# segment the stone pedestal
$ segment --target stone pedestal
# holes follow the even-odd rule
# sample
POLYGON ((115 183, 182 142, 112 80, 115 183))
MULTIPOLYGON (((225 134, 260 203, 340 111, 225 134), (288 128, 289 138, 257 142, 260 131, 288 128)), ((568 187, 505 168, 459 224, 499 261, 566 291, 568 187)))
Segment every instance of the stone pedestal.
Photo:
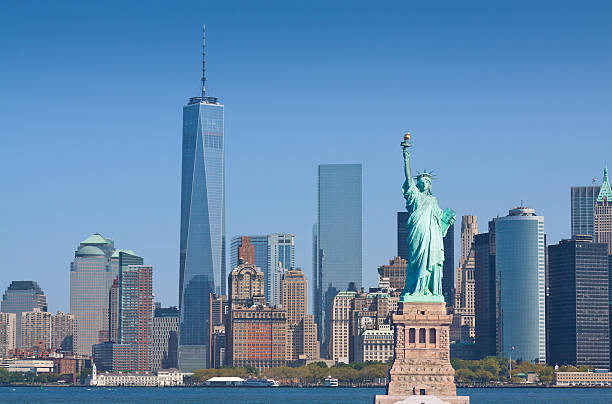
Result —
POLYGON ((454 381, 454 370, 450 364, 449 327, 452 321, 452 315, 447 315, 445 303, 409 302, 399 302, 398 313, 393 315, 393 320, 395 331, 395 359, 390 372, 390 381, 387 391, 387 395, 375 395, 375 404, 469 404, 469 396, 456 396, 456 387, 454 381))

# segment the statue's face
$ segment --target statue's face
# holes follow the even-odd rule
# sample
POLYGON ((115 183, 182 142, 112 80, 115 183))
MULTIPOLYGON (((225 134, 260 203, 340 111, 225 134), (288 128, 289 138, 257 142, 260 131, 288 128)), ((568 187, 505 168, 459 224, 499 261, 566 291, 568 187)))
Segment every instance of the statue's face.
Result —
POLYGON ((431 181, 426 177, 419 177, 417 183, 417 188, 422 192, 426 193, 430 193, 431 191, 431 181))

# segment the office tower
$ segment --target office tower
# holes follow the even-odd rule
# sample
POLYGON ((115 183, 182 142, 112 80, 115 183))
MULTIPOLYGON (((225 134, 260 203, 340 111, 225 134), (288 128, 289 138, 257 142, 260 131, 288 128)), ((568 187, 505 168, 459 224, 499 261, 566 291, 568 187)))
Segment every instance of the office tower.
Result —
POLYGON ((109 325, 108 327, 109 331, 109 336, 108 340, 112 342, 119 342, 119 337, 118 333, 119 329, 119 281, 118 277, 114 279, 109 291, 109 313, 108 317, 109 325))
POLYGON ((177 307, 156 307, 154 312, 152 332, 151 367, 152 370, 176 368, 177 364, 178 335, 180 316, 177 307))
POLYGON ((286 233, 276 233, 267 235, 235 236, 231 238, 230 257, 230 265, 234 268, 239 266, 241 257, 244 262, 253 263, 264 273, 264 295, 267 301, 271 306, 280 305, 281 301, 280 292, 282 275, 287 270, 295 267, 295 244, 294 235, 286 233))
POLYGON ((65 313, 59 310, 57 313, 51 316, 51 349, 60 349, 64 352, 73 352, 74 336, 76 328, 76 321, 74 315, 65 313))
POLYGON ((114 241, 105 238, 99 234, 95 233, 81 242, 78 247, 70 267, 70 311, 75 317, 77 323, 75 353, 79 355, 92 355, 92 345, 99 343, 101 334, 108 334, 108 311, 109 289, 113 279, 113 272, 111 268, 111 257, 114 252, 114 241))
POLYGON ((360 362, 366 362, 370 361, 377 362, 386 362, 394 358, 394 334, 390 324, 383 324, 377 329, 364 329, 358 337, 355 361, 360 362))
POLYGON ((477 309, 475 312, 475 330, 476 354, 478 358, 483 358, 487 356, 495 356, 499 354, 500 347, 498 343, 498 320, 499 316, 498 309, 498 285, 495 266, 495 259, 496 255, 495 246, 495 220, 491 220, 488 225, 488 232, 480 234, 474 235, 474 252, 475 260, 474 281, 475 301, 477 309))
POLYGON ((592 235, 578 235, 570 240, 562 240, 556 245, 548 246, 549 313, 549 352, 548 363, 562 365, 584 366, 609 369, 610 352, 609 331, 608 260, 608 246, 604 243, 592 243, 592 235))
MULTIPOLYGON (((128 344, 132 346, 134 363, 131 369, 141 371, 147 371, 151 369, 151 353, 152 339, 153 317, 152 266, 138 265, 128 265, 120 267, 119 280, 119 324, 118 335, 120 344, 128 344)), ((138 258, 142 258, 129 255, 129 259, 138 258)))
POLYGON ((372 289, 368 294, 363 289, 352 298, 350 309, 349 340, 349 362, 358 362, 364 353, 360 351, 360 343, 362 343, 362 336, 365 331, 385 329, 384 325, 388 325, 391 313, 390 309, 389 294, 372 289))
POLYGON ((4 313, 0 312, 0 358, 7 358, 10 356, 10 352, 16 348, 16 313, 4 313))
POLYGON ((229 307, 227 296, 222 295, 210 294, 210 306, 211 310, 210 315, 210 328, 209 335, 210 347, 209 352, 211 352, 209 366, 212 368, 217 368, 224 365, 222 365, 225 354, 225 321, 228 313, 229 307))
POLYGON ((33 281, 13 281, 4 293, 2 301, 0 305, 0 312, 5 313, 14 313, 16 316, 16 337, 15 342, 17 348, 21 347, 21 322, 22 320, 21 313, 32 311, 37 308, 46 312, 47 308, 46 297, 44 293, 37 283, 33 281))
POLYGON ((594 241, 597 243, 606 243, 608 246, 608 254, 612 256, 612 190, 608 178, 608 171, 606 166, 604 172, 604 176, 600 191, 595 202, 594 211, 594 241))
POLYGON ((354 282, 356 288, 360 288, 362 284, 362 169, 361 164, 323 164, 318 166, 318 197, 317 238, 312 242, 317 245, 315 274, 316 282, 314 290, 315 306, 319 310, 314 313, 323 352, 327 352, 330 338, 332 305, 334 296, 341 290, 346 290, 349 282, 354 282))
POLYGON ((333 297, 332 312, 332 316, 329 349, 329 358, 337 362, 349 363, 350 335, 351 303, 357 292, 351 291, 341 291, 333 297))
POLYGON ((571 201, 571 233, 572 237, 576 235, 584 235, 588 234, 594 236, 594 210, 595 202, 600 191, 600 187, 595 185, 589 186, 573 186, 570 191, 571 201))
MULTIPOLYGON (((443 265, 442 290, 446 303, 449 307, 454 305, 455 274, 454 259, 454 224, 449 227, 446 235, 443 239, 445 261, 443 265)), ((409 233, 406 225, 409 215, 407 211, 397 212, 397 256, 408 261, 408 249, 406 241, 409 233)))
POLYGON ((474 236, 478 234, 477 216, 469 215, 462 216, 461 231, 461 254, 457 271, 455 291, 454 316, 451 327, 452 339, 462 342, 473 342, 475 338, 475 295, 474 291, 475 283, 474 279, 475 259, 475 254, 473 246, 474 236), (459 326, 460 330, 456 330, 459 326))
POLYGON ((313 359, 318 357, 318 342, 316 338, 316 324, 314 324, 314 317, 307 314, 308 302, 307 294, 308 288, 308 282, 303 272, 298 268, 287 271, 284 275, 282 281, 282 307, 287 313, 287 361, 295 361, 299 359, 313 359))
POLYGON ((544 224, 544 217, 536 215, 533 209, 525 207, 518 207, 510 210, 508 216, 496 219, 495 225, 496 237, 496 267, 501 287, 500 294, 502 355, 530 361, 544 363, 546 359, 545 294, 545 262, 546 258, 544 224))
POLYGON ((246 306, 250 306, 254 304, 265 305, 264 290, 264 275, 262 271, 253 264, 245 263, 247 264, 241 264, 232 270, 228 278, 229 302, 230 309, 235 306, 239 305, 246 306))
POLYGON ((219 368, 226 365, 226 339, 225 324, 221 325, 214 325, 211 334, 211 368, 219 368))
POLYGON ((383 265, 379 266, 378 271, 380 278, 385 278, 389 280, 389 287, 394 290, 402 291, 405 286, 406 271, 407 261, 400 257, 395 257, 391 260, 390 260, 388 265, 383 265))
POLYGON ((206 367, 209 323, 209 293, 225 293, 225 183, 224 160, 224 107, 219 102, 217 98, 206 95, 206 82, 203 58, 203 68, 201 96, 191 98, 183 110, 182 170, 181 195, 180 254, 179 279, 179 306, 181 318, 179 349, 179 368, 184 371, 191 371, 206 367))

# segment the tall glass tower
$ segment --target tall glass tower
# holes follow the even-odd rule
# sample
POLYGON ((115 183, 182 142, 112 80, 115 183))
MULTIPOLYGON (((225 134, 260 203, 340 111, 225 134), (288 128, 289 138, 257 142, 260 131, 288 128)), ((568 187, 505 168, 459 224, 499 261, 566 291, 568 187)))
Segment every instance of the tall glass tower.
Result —
POLYGON ((326 352, 328 346, 331 327, 331 314, 333 299, 338 292, 347 290, 350 283, 354 283, 354 287, 361 288, 362 282, 362 164, 325 164, 318 167, 318 220, 316 230, 316 238, 312 243, 316 245, 314 302, 315 310, 315 320, 318 325, 319 339, 323 344, 321 351, 326 352))
POLYGON ((179 368, 185 372, 207 367, 207 357, 210 293, 225 293, 225 219, 224 154, 224 108, 215 97, 207 96, 205 92, 206 87, 205 70, 203 61, 202 94, 198 97, 192 97, 183 109, 182 169, 179 286, 180 326, 179 355, 179 368))

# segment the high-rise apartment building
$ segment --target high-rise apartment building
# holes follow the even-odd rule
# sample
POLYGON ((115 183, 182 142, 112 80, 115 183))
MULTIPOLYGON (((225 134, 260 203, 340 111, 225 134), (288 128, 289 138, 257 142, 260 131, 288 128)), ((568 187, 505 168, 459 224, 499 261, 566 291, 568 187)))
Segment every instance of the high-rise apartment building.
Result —
POLYGON ((570 240, 562 240, 559 244, 548 247, 549 306, 548 311, 549 317, 548 344, 549 348, 548 363, 562 365, 584 366, 609 369, 610 355, 608 273, 608 246, 604 243, 592 243, 592 235, 578 235, 570 240))
POLYGON ((151 359, 151 370, 177 368, 177 350, 178 346, 179 314, 177 307, 157 307, 154 312, 152 332, 151 359))
MULTIPOLYGON (((444 252, 445 259, 443 265, 442 290, 447 306, 454 306, 455 285, 454 248, 454 224, 449 227, 446 236, 443 237, 444 252)), ((397 212, 397 256, 405 260, 409 258, 408 246, 406 241, 409 233, 406 224, 409 217, 409 212, 404 211, 402 212, 397 212)))
POLYGON ((205 73, 203 68, 201 96, 191 98, 183 111, 181 207, 179 282, 179 304, 181 319, 179 350, 179 368, 185 372, 207 367, 208 362, 209 308, 209 293, 225 294, 225 181, 224 158, 224 106, 219 103, 218 99, 207 95, 205 73))
POLYGON ((510 210, 508 216, 495 219, 496 241, 496 269, 499 277, 500 289, 502 356, 507 357, 521 358, 528 361, 544 363, 546 359, 546 309, 545 305, 546 281, 545 265, 546 258, 544 224, 544 217, 536 215, 534 210, 526 207, 518 207, 510 210))
POLYGON ((118 335, 120 344, 130 344, 134 352, 133 357, 135 362, 132 366, 132 370, 145 371, 151 370, 151 357, 153 324, 154 302, 152 290, 152 266, 141 265, 129 265, 120 267, 119 280, 119 326, 118 335))
POLYGON ((60 349, 65 352, 73 352, 76 326, 76 321, 74 315, 58 311, 57 313, 51 316, 51 345, 52 349, 60 349))
POLYGON ((114 241, 104 238, 98 232, 80 242, 70 267, 70 313, 74 315, 77 323, 75 353, 79 355, 92 355, 92 345, 99 343, 101 335, 108 334, 108 314, 109 290, 113 280, 113 271, 111 267, 111 257, 114 252, 114 241))
POLYGON ((308 289, 308 282, 303 272, 298 268, 287 271, 284 275, 282 281, 282 307, 287 313, 287 361, 295 361, 301 359, 313 359, 317 358, 319 353, 318 344, 316 337, 316 326, 313 315, 307 315, 308 301, 307 295, 308 289))
POLYGON ((594 210, 594 241, 597 243, 604 243, 608 245, 608 254, 612 256, 612 190, 608 178, 608 172, 607 167, 604 170, 604 176, 600 191, 595 201, 594 210))
POLYGON ((329 358, 337 362, 349 363, 350 338, 351 310, 351 302, 358 292, 350 291, 341 291, 335 295, 333 299, 329 349, 329 358))
POLYGON ((318 204, 317 237, 313 242, 317 245, 314 294, 315 318, 319 332, 319 340, 323 343, 322 351, 327 353, 330 338, 332 306, 334 297, 339 291, 347 289, 349 282, 353 282, 356 288, 361 288, 362 282, 362 164, 323 164, 318 166, 318 204))
POLYGON ((570 191, 571 203, 571 233, 572 237, 576 235, 594 235, 594 215, 593 217, 595 202, 600 191, 600 187, 595 185, 589 186, 573 186, 570 191))
POLYGON ((44 293, 37 283, 33 281, 13 281, 9 286, 5 292, 0 307, 0 312, 5 313, 14 313, 16 317, 15 341, 16 347, 21 347, 21 324, 22 318, 21 313, 28 312, 38 309, 45 312, 47 311, 46 297, 44 293))
POLYGON ((480 358, 499 355, 501 350, 499 326, 499 295, 498 280, 496 271, 495 226, 495 220, 491 220, 488 226, 488 232, 480 234, 474 236, 474 251, 475 261, 474 280, 475 302, 477 309, 475 313, 475 328, 476 356, 480 358))
POLYGON ((47 312, 44 312, 38 308, 36 308, 29 312, 21 312, 21 347, 26 350, 38 347, 42 350, 47 350, 51 348, 51 313, 47 312))
POLYGON ((281 280, 284 272, 295 266, 295 238, 293 234, 283 233, 275 233, 267 235, 235 236, 231 239, 230 264, 232 268, 236 267, 241 263, 240 259, 254 264, 261 269, 264 275, 264 288, 266 300, 270 306, 281 306, 281 280))
POLYGON ((4 313, 0 312, 0 358, 8 358, 10 352, 16 348, 16 313, 4 313))

